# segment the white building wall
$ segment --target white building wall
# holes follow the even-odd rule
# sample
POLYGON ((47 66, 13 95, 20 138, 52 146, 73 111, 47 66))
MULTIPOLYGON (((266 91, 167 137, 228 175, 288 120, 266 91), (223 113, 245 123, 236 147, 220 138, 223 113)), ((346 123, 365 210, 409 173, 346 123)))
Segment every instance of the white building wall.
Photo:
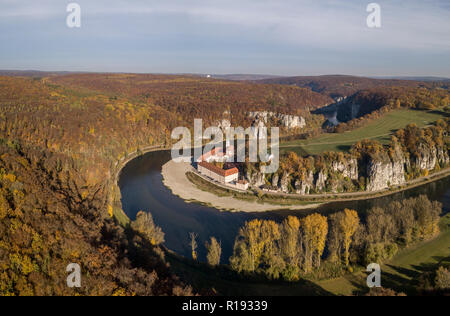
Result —
POLYGON ((199 173, 208 177, 220 183, 228 183, 239 180, 238 179, 239 175, 238 173, 224 177, 200 165, 198 165, 198 169, 199 173))
POLYGON ((202 174, 214 180, 215 181, 222 183, 225 183, 225 179, 221 175, 217 174, 214 172, 210 171, 210 170, 199 165, 198 166, 198 171, 202 174))
POLYGON ((237 183, 236 186, 238 189, 243 190, 247 190, 249 186, 249 185, 248 183, 244 184, 237 183))
POLYGON ((225 182, 228 183, 235 181, 239 180, 238 179, 238 173, 235 174, 231 175, 230 175, 225 178, 225 182))

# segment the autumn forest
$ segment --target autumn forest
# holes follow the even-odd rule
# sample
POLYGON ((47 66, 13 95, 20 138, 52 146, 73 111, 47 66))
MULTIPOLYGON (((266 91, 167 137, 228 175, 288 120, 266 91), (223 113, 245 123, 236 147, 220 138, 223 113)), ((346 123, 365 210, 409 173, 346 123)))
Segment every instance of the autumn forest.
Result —
MULTIPOLYGON (((170 149, 172 129, 178 126, 191 126, 194 118, 203 118, 208 125, 229 117, 236 126, 251 126, 250 111, 267 111, 305 117, 305 129, 282 129, 282 137, 292 140, 312 138, 331 133, 339 134, 358 129, 399 109, 437 111, 442 117, 432 125, 421 128, 412 124, 392 132, 388 146, 372 140, 361 140, 352 144, 350 151, 326 152, 320 155, 306 155, 290 152, 281 157, 280 178, 285 172, 292 175, 290 187, 294 192, 295 181, 305 181, 310 170, 318 170, 337 161, 346 162, 356 157, 360 164, 373 158, 388 160, 400 153, 415 161, 421 157, 421 148, 437 146, 448 158, 450 124, 448 83, 373 79, 339 76, 240 81, 220 80, 191 75, 77 74, 46 73, 27 75, 13 73, 0 77, 0 295, 181 295, 221 295, 212 288, 185 276, 186 269, 214 269, 243 284, 252 280, 293 284, 302 280, 328 280, 351 274, 372 262, 386 262, 402 251, 447 234, 448 227, 442 224, 446 214, 442 204, 424 195, 400 200, 362 213, 353 209, 327 214, 316 213, 287 217, 282 221, 256 219, 247 221, 237 233, 231 258, 223 258, 220 240, 213 236, 205 245, 198 245, 192 235, 192 258, 180 258, 164 246, 164 232, 150 214, 142 212, 135 218, 124 221, 117 179, 124 162, 150 148, 170 149), (333 127, 324 125, 326 119, 315 110, 334 104, 342 96, 362 106, 359 113, 333 127), (82 268, 84 286, 76 289, 67 288, 64 271, 70 262, 79 262, 82 268), (207 262, 195 264, 197 247, 207 248, 207 262)), ((442 294, 447 288, 449 280, 448 260, 434 269, 421 294, 442 294)), ((365 191, 369 178, 346 179, 329 174, 329 192, 336 181, 344 192, 365 191)), ((429 175, 413 164, 405 171, 408 181, 429 175)), ((448 162, 434 164, 432 173, 448 168, 448 162)), ((253 172, 257 166, 248 164, 242 167, 253 172)), ((387 290, 389 294, 404 294, 399 291, 387 290)), ((271 184, 272 175, 263 180, 271 184)))

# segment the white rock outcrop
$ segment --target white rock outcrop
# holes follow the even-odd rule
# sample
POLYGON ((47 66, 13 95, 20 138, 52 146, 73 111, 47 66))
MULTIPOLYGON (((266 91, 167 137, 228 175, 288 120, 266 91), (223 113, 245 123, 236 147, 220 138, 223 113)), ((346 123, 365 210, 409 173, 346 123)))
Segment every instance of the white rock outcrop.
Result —
POLYGON ((247 117, 254 119, 253 126, 261 126, 261 123, 266 124, 271 120, 275 120, 278 124, 288 129, 303 128, 306 126, 306 122, 304 118, 300 116, 297 116, 272 112, 264 111, 257 111, 253 112, 249 112, 247 117))

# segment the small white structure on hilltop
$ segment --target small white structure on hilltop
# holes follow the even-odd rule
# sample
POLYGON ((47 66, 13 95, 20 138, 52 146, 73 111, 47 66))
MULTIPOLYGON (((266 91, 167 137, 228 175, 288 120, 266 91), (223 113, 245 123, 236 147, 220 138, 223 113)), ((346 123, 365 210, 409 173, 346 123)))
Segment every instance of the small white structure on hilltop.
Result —
POLYGON ((211 78, 211 75, 208 75, 205 77, 210 78, 211 78))

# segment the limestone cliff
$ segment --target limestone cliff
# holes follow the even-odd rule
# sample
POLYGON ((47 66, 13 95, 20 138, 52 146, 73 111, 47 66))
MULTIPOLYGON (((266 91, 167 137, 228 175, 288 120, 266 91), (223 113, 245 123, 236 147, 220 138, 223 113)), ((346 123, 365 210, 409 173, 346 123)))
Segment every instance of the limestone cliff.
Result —
POLYGON ((285 171, 280 181, 280 190, 284 193, 289 193, 289 174, 286 172, 285 171))
POLYGON ((246 178, 250 185, 256 187, 260 187, 264 185, 265 183, 264 176, 262 173, 258 172, 253 172, 247 171, 246 176, 246 178))
MULTIPOLYGON (((445 130, 432 127, 428 128, 425 133, 412 126, 408 132, 403 134, 402 142, 395 136, 388 147, 374 141, 366 140, 353 148, 351 153, 325 153, 319 156, 309 157, 285 156, 282 165, 286 168, 269 177, 269 184, 268 189, 286 193, 295 193, 301 195, 329 193, 354 192, 360 190, 365 190, 370 192, 384 190, 394 186, 404 185, 406 181, 420 177, 429 172, 449 167, 450 163, 449 151, 444 138, 448 136, 445 130), (416 133, 415 138, 410 135, 416 133)), ((246 176, 251 185, 261 187, 266 184, 263 174, 256 172, 246 176)))
POLYGON ((341 173, 343 176, 348 178, 352 180, 357 180, 358 178, 358 164, 357 160, 354 158, 345 162, 341 161, 336 161, 336 160, 332 162, 331 167, 334 172, 341 173))
POLYGON ((436 145, 432 146, 423 143, 418 146, 418 148, 415 159, 415 167, 420 170, 426 170, 430 171, 434 170, 437 166, 438 163, 441 166, 445 166, 449 164, 449 159, 448 150, 442 147, 436 145))
POLYGON ((274 188, 278 188, 279 186, 279 178, 278 174, 274 174, 272 178, 272 187, 274 188))
POLYGON ((405 174, 404 163, 400 161, 389 161, 385 162, 372 160, 367 167, 367 184, 366 191, 377 191, 389 188, 392 185, 400 185, 405 183, 405 174))
POLYGON ((312 187, 313 189, 314 187, 314 175, 312 171, 309 171, 309 172, 306 176, 301 179, 297 179, 295 182, 295 187, 297 195, 298 194, 305 195, 310 193, 312 187))
POLYGON ((385 153, 376 158, 371 157, 367 165, 366 174, 367 182, 366 191, 377 191, 386 189, 394 185, 401 185, 406 182, 405 173, 405 167, 408 163, 408 162, 403 152, 399 146, 395 146, 390 154, 385 153))
POLYGON ((300 116, 291 115, 271 112, 265 111, 258 111, 254 112, 249 112, 248 117, 254 120, 252 126, 263 126, 271 121, 277 125, 279 125, 287 129, 303 128, 306 126, 306 122, 304 118, 300 116))

